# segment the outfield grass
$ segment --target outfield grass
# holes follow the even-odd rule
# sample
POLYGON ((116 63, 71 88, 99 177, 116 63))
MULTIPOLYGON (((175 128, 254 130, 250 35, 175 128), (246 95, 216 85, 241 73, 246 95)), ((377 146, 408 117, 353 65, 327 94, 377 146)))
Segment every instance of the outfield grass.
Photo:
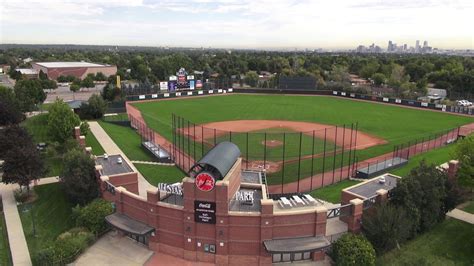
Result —
POLYGON ((451 218, 442 222, 430 231, 403 245, 400 250, 394 250, 378 258, 377 265, 441 265, 445 266, 450 265, 472 265, 474 258, 474 254, 472 246, 474 237, 473 225, 451 218))
POLYGON ((175 166, 152 165, 146 164, 139 164, 134 164, 134 165, 150 184, 156 187, 158 183, 172 183, 181 182, 185 175, 180 169, 175 166))
POLYGON ((92 132, 89 132, 85 137, 86 146, 92 148, 92 154, 97 155, 103 155, 105 152, 103 148, 95 137, 92 132))
POLYGON ((6 225, 3 212, 1 210, 0 212, 0 233, 2 237, 0 240, 0 265, 12 265, 11 260, 11 256, 8 239, 6 225))
POLYGON ((130 160, 151 161, 155 161, 155 157, 150 153, 142 147, 141 138, 131 127, 123 126, 116 124, 106 122, 102 121, 97 121, 101 126, 119 147, 127 156, 130 160))
MULTIPOLYGON (((471 117, 456 116, 448 113, 433 112, 373 103, 339 98, 285 95, 242 95, 237 94, 215 97, 188 98, 179 100, 136 103, 134 104, 141 112, 148 125, 170 141, 172 137, 171 130, 171 117, 173 113, 183 117, 197 124, 221 121, 253 119, 286 120, 312 122, 334 125, 350 124, 358 121, 360 131, 385 139, 389 143, 357 151, 357 160, 361 161, 379 155, 392 152, 393 146, 448 130, 474 121, 471 117)), ((305 159, 298 167, 298 162, 288 163, 285 167, 285 183, 297 180, 297 168, 301 171, 300 178, 308 176, 312 173, 311 166, 316 174, 323 170, 322 159, 317 159, 313 166, 310 159, 305 159)), ((339 154, 338 156, 325 159, 325 171, 335 164, 340 166, 341 159, 339 154)), ((348 165, 347 154, 341 165, 348 165)), ((274 177, 282 176, 282 173, 274 173, 274 177)), ((240 146, 241 151, 245 149, 241 144, 240 146)), ((320 144, 315 149, 321 149, 320 144)))
POLYGON ((341 202, 341 192, 343 189, 354 185, 360 183, 360 181, 352 180, 344 180, 335 184, 311 191, 312 192, 310 194, 314 197, 321 199, 328 202, 334 203, 336 204, 341 202))
POLYGON ((413 168, 417 167, 422 160, 425 160, 429 164, 441 165, 443 163, 447 162, 453 158, 453 155, 456 145, 452 144, 447 146, 435 149, 428 152, 419 154, 414 156, 410 158, 408 163, 402 167, 394 170, 390 171, 390 173, 403 177, 407 176, 413 168))
POLYGON ((472 214, 474 214, 474 201, 470 200, 472 201, 468 201, 466 205, 462 208, 462 210, 472 214))
POLYGON ((53 183, 34 187, 34 190, 38 198, 33 203, 23 204, 18 207, 23 228, 31 256, 35 256, 37 252, 44 248, 48 247, 49 244, 56 239, 58 235, 74 226, 74 222, 71 218, 72 211, 72 207, 62 188, 60 183, 53 183), (32 217, 34 217, 36 232, 36 236, 33 235, 33 222, 32 217), (25 209, 32 209, 26 212, 25 209))

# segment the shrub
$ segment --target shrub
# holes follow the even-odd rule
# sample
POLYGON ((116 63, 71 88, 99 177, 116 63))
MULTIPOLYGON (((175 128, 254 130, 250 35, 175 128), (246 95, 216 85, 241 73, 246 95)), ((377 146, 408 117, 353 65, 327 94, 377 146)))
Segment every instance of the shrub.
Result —
POLYGON ((54 243, 49 247, 38 252, 33 261, 35 265, 64 265, 73 262, 79 254, 85 250, 94 240, 94 235, 84 228, 74 228, 70 230, 65 232, 58 236, 54 243))
POLYGON ((14 191, 14 196, 15 200, 19 203, 25 203, 29 196, 29 194, 27 190, 17 189, 15 190, 14 191))
POLYGON ((348 233, 344 235, 335 242, 333 243, 331 255, 337 266, 338 265, 344 266, 349 265, 365 265, 363 266, 375 265, 375 251, 370 242, 361 235, 356 235, 348 233))
POLYGON ((111 203, 106 201, 102 199, 96 199, 89 204, 83 207, 77 206, 73 209, 73 214, 75 217, 77 226, 82 226, 88 228, 92 232, 97 235, 103 232, 107 229, 107 225, 105 221, 105 217, 113 213, 113 209, 111 203))
POLYGON ((88 133, 89 135, 90 129, 89 124, 86 122, 82 122, 80 126, 80 129, 81 135, 86 136, 88 133))

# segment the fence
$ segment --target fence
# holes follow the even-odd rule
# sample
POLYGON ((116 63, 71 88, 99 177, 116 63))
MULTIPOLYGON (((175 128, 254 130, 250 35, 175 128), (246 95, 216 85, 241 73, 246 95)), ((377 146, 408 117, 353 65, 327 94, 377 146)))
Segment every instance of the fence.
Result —
MULTIPOLYGON (((316 130, 298 132, 285 126, 272 128, 272 124, 252 125, 253 131, 246 131, 247 125, 238 125, 239 131, 232 131, 198 125, 176 115, 172 115, 172 148, 171 152, 177 166, 186 172, 206 153, 217 144, 223 141, 230 141, 239 147, 243 161, 242 165, 244 169, 249 170, 266 171, 267 182, 271 189, 270 194, 290 192, 302 192, 311 190, 315 185, 312 178, 302 182, 309 177, 326 173, 326 179, 325 184, 333 183, 351 176, 351 172, 347 166, 352 164, 357 146, 358 124, 353 122, 351 125, 320 127, 316 130), (284 187, 291 182, 295 187, 284 187)), ((224 125, 234 127, 231 123, 224 125)))

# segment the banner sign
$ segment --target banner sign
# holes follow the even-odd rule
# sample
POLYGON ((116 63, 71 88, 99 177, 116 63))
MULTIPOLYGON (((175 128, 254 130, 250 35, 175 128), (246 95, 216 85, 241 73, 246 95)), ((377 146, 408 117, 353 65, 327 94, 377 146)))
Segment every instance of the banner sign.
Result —
POLYGON ((190 90, 194 90, 195 88, 195 81, 193 80, 189 80, 189 86, 190 90))
POLYGON ((211 224, 215 224, 216 222, 216 203, 214 202, 198 201, 194 201, 194 210, 195 222, 202 223, 211 224))
POLYGON ((164 183, 158 183, 158 187, 159 191, 161 191, 167 193, 173 194, 181 196, 183 195, 183 191, 181 186, 179 185, 172 185, 164 183))
POLYGON ((164 81, 165 82, 160 82, 160 90, 168 90, 168 82, 164 81))
POLYGON ((196 83, 195 87, 199 89, 203 87, 202 81, 201 80, 197 80, 196 83))

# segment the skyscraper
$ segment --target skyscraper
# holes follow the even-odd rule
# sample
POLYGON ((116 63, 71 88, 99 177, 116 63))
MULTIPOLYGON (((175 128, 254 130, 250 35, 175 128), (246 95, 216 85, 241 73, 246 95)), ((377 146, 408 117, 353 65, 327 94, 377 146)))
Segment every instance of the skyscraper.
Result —
POLYGON ((390 52, 393 50, 393 44, 391 40, 389 40, 388 44, 387 51, 390 52))
POLYGON ((415 51, 415 52, 419 52, 420 50, 420 41, 418 40, 416 40, 415 51))
POLYGON ((423 47, 428 47, 428 41, 425 40, 423 44, 423 47))

